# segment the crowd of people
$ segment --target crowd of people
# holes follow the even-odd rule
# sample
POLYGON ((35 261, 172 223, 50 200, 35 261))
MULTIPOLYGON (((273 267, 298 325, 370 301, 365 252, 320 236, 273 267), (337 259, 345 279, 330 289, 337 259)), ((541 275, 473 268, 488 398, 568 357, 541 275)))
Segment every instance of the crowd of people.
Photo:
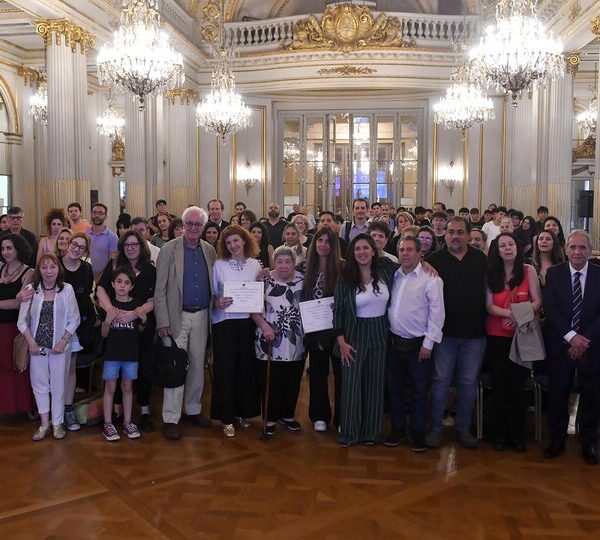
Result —
POLYGON ((400 445, 406 438, 415 453, 442 445, 444 426, 454 424, 458 442, 469 449, 479 445, 471 430, 479 376, 484 369, 491 376, 490 437, 494 450, 526 451, 527 380, 533 372, 546 373, 549 381, 548 420, 550 438, 543 455, 550 460, 564 451, 569 419, 568 402, 576 374, 579 399, 579 433, 584 461, 596 465, 600 382, 600 272, 587 231, 573 230, 566 236, 560 221, 540 205, 536 218, 492 203, 486 210, 462 208, 456 213, 439 201, 431 208, 394 208, 388 203, 354 199, 350 221, 328 210, 315 217, 297 204, 286 218, 277 203, 270 203, 263 219, 240 203, 226 222, 222 200, 210 200, 206 209, 189 205, 179 218, 169 212, 166 200, 156 201, 156 214, 149 218, 119 214, 114 233, 107 225, 109 209, 99 202, 91 207, 91 224, 83 218, 80 203, 49 210, 44 221, 47 233, 40 240, 24 227, 23 210, 13 206, 0 220, 0 414, 25 412, 41 421, 32 439, 59 438, 81 428, 73 411, 76 355, 90 347, 95 333, 103 338, 103 437, 111 442, 155 429, 151 411, 152 381, 146 377, 153 339, 172 340, 187 353, 189 364, 183 386, 162 389, 162 434, 169 440, 180 439, 180 420, 205 429, 218 422, 225 436, 232 437, 262 413, 265 438, 275 437, 277 429, 302 430, 296 418, 300 383, 306 371, 309 379, 309 417, 316 433, 335 428, 339 445, 400 445), (262 312, 246 313, 228 309, 236 299, 225 295, 226 283, 264 282, 264 306, 262 312), (514 358, 513 351, 527 317, 543 330, 542 353, 531 364, 514 358), (300 303, 322 298, 332 311, 332 328, 305 333, 300 303), (21 332, 31 353, 28 369, 20 372, 13 368, 13 341, 21 332), (205 367, 212 369, 210 415, 202 410, 205 367), (390 432, 382 434, 386 401, 390 415, 390 432), (451 389, 455 387, 454 418, 448 422, 451 389), (329 395, 329 373, 333 374, 334 396, 329 395), (134 394, 140 411, 134 414, 134 394))

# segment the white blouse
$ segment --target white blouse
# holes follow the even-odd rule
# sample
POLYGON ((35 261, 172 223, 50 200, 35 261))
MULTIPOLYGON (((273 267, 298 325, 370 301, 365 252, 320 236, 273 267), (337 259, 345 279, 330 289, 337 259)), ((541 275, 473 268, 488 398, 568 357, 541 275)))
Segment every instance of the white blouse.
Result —
MULTIPOLYGON (((238 282, 257 281, 257 278, 262 269, 259 261, 253 258, 247 258, 244 262, 231 259, 225 260, 220 259, 215 262, 213 270, 213 293, 215 298, 219 298, 223 296, 223 284, 227 282, 238 282)), ((250 313, 227 313, 222 309, 214 307, 212 315, 212 323, 216 324, 225 320, 232 319, 246 319, 250 317, 250 313)))
POLYGON ((372 281, 366 285, 364 293, 357 289, 356 302, 357 318, 371 318, 384 316, 387 312, 388 303, 390 296, 390 292, 387 286, 383 281, 378 282, 379 292, 376 292, 373 288, 372 281))

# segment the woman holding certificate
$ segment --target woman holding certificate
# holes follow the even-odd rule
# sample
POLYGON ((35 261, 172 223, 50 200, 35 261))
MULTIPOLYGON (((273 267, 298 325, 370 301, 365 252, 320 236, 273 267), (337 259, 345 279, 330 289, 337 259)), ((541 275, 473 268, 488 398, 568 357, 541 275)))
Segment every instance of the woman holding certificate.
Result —
POLYGON ((272 438, 276 432, 276 421, 291 431, 299 431, 301 427, 294 417, 305 361, 305 354, 303 340, 303 331, 300 313, 300 303, 303 293, 303 277, 296 269, 296 254, 291 248, 280 246, 273 252, 274 268, 265 281, 265 314, 253 314, 252 318, 257 324, 255 347, 258 364, 261 393, 265 396, 269 383, 269 395, 265 435, 272 438), (267 365, 269 350, 272 346, 272 363, 270 381, 267 376, 267 365))
POLYGON ((337 337, 335 353, 340 355, 342 366, 341 410, 338 437, 339 446, 346 447, 360 443, 367 445, 376 445, 382 425, 384 398, 385 359, 389 333, 387 310, 393 273, 392 265, 383 263, 384 259, 377 258, 377 248, 370 236, 361 233, 353 239, 348 249, 345 265, 335 289, 334 300, 334 326, 343 333, 337 337))
POLYGON ((262 270, 260 262, 254 258, 259 252, 255 241, 242 226, 230 225, 222 232, 217 245, 217 258, 213 271, 214 307, 212 316, 213 356, 213 372, 214 378, 211 402, 211 418, 222 421, 224 434, 232 438, 235 434, 234 422, 236 418, 241 427, 249 427, 247 419, 260 415, 260 406, 254 345, 255 326, 249 314, 261 312, 263 308, 263 283, 257 283, 262 270), (259 295, 253 294, 258 284, 259 295), (254 299, 257 306, 252 306, 254 299))
MULTIPOLYGON (((331 364, 334 377, 335 399, 335 412, 333 418, 333 424, 337 426, 339 422, 341 382, 340 359, 333 352, 336 334, 334 328, 305 334, 305 343, 310 355, 309 386, 310 393, 309 402, 309 416, 316 432, 326 432, 332 419, 332 414, 328 390, 328 378, 331 364)), ((323 227, 316 232, 313 240, 308 249, 307 262, 304 284, 304 296, 306 300, 314 300, 332 297, 342 264, 338 237, 330 227, 323 227)))

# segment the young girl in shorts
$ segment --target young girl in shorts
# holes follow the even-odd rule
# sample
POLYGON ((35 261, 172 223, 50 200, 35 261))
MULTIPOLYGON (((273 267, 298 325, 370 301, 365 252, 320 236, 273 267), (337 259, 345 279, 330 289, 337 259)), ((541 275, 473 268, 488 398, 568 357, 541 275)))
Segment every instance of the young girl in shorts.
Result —
POLYGON ((113 400, 119 374, 122 378, 121 387, 123 395, 123 432, 131 439, 140 438, 140 433, 136 425, 131 421, 132 407, 132 381, 138 378, 139 342, 137 333, 143 330, 146 319, 146 313, 140 309, 141 303, 130 296, 135 276, 129 268, 117 268, 112 273, 111 279, 114 292, 113 307, 107 312, 102 324, 102 336, 106 338, 106 348, 103 375, 105 382, 103 401, 104 423, 103 435, 107 441, 116 441, 121 438, 112 422, 113 400), (124 323, 120 322, 120 315, 129 311, 135 311, 139 318, 131 322, 124 323))

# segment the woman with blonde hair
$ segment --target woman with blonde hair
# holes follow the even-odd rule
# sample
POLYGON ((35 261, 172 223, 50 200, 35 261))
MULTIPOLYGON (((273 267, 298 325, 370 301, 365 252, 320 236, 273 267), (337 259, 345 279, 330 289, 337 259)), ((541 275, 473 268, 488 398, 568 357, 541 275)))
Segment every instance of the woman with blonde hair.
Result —
POLYGON ((283 245, 293 250, 296 256, 296 268, 303 268, 306 260, 307 248, 302 245, 300 232, 299 231, 295 224, 290 223, 284 226, 282 235, 283 245))
POLYGON ((313 236, 308 233, 310 228, 310 224, 308 219, 305 215, 301 214, 297 214, 292 218, 291 223, 295 225, 299 232, 300 236, 300 242, 304 247, 308 248, 313 236))
POLYGON ((214 300, 212 318, 213 355, 213 388, 211 402, 211 417, 222 422, 224 435, 232 438, 235 434, 234 421, 242 428, 249 427, 248 419, 260 415, 260 402, 258 388, 257 368, 254 347, 255 326, 250 313, 233 313, 226 310, 236 299, 224 296, 224 285, 228 282, 250 282, 257 281, 262 271, 260 263, 256 258, 259 250, 254 239, 245 228, 237 225, 230 225, 222 231, 217 246, 217 258, 213 270, 213 290, 214 300))
POLYGON ((69 244, 69 242, 73 234, 70 228, 62 228, 59 233, 55 245, 54 252, 56 256, 60 259, 66 254, 69 244))
POLYGON ((45 223, 48 234, 48 236, 41 238, 38 248, 37 257, 38 262, 44 253, 50 253, 54 252, 57 240, 60 233, 67 225, 67 220, 64 209, 60 208, 51 208, 47 213, 45 217, 45 223))

